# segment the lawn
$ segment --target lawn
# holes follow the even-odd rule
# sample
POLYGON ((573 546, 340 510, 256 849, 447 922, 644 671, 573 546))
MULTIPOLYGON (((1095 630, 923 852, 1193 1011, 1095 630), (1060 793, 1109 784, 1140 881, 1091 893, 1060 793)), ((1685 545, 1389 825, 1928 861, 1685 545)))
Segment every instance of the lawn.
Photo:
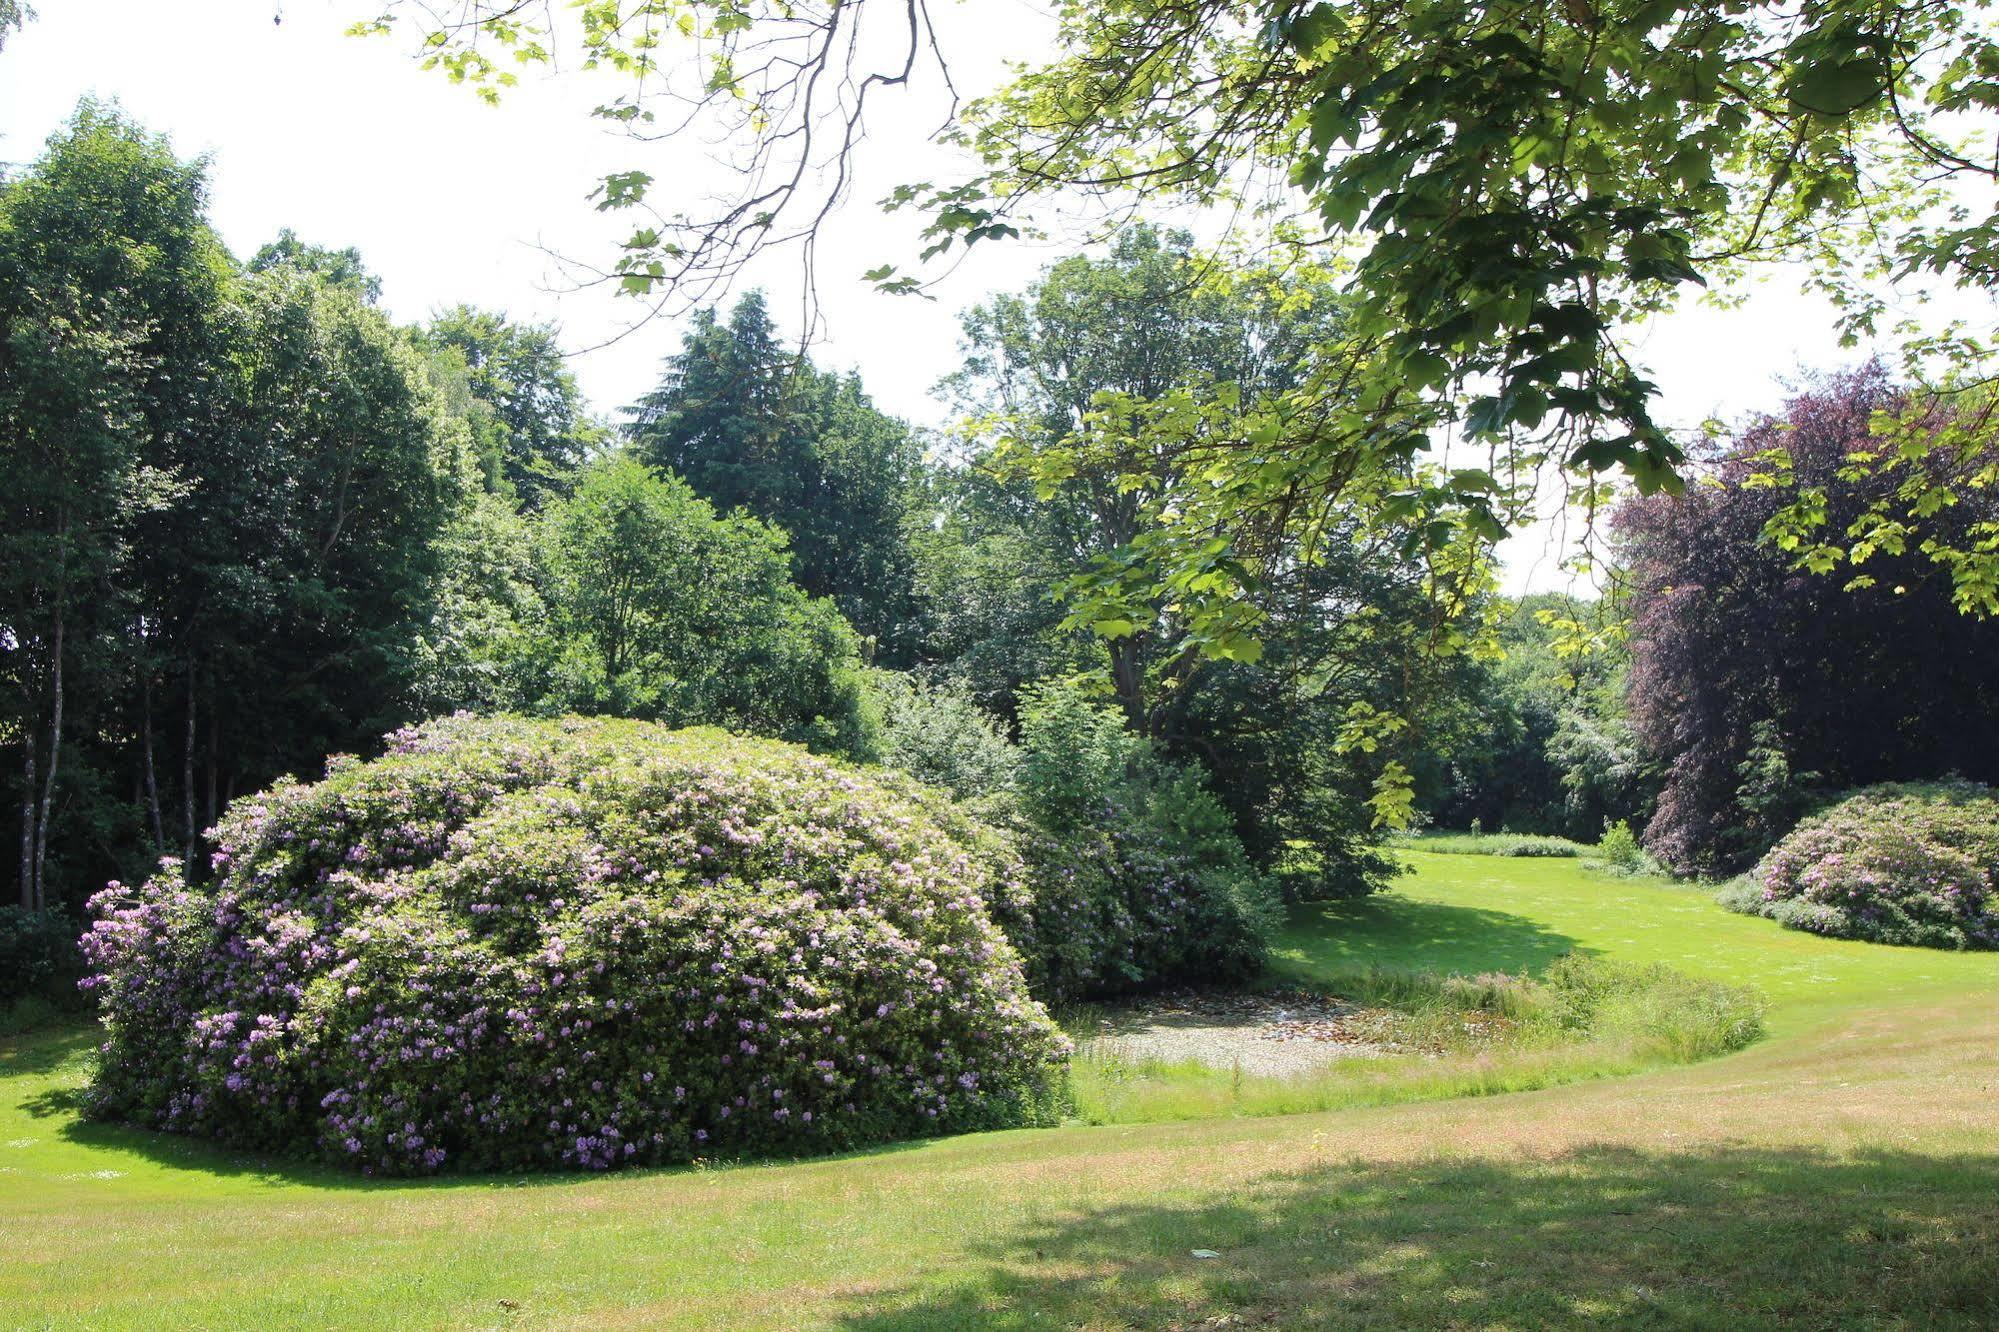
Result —
POLYGON ((1723 1060, 1521 1094, 1287 1116, 985 1134, 813 1162, 588 1178, 367 1183, 75 1121, 72 1093, 85 1071, 89 1038, 74 1032, 0 1045, 0 1326, 797 1326, 853 1328, 1306 1326, 1994 1326, 1999 1307, 1999 959, 1836 944, 1721 911, 1696 892, 1594 874, 1574 862, 1418 855, 1418 873, 1377 901, 1299 912, 1282 943, 1280 969, 1294 977, 1336 975, 1368 962, 1474 971, 1539 967, 1573 947, 1764 985, 1773 1000, 1773 1037, 1723 1060))
POLYGON ((1899 948, 1828 939, 1719 909, 1707 890, 1652 878, 1608 876, 1572 859, 1503 858, 1405 852, 1414 872, 1396 881, 1395 891, 1359 901, 1296 908, 1276 950, 1276 974, 1309 983, 1369 965, 1445 971, 1537 971, 1567 951, 1581 949, 1627 961, 1663 963, 1694 975, 1758 987, 1769 1000, 1772 1032, 1787 1033, 1855 1006, 1999 990, 1999 955, 1899 948))

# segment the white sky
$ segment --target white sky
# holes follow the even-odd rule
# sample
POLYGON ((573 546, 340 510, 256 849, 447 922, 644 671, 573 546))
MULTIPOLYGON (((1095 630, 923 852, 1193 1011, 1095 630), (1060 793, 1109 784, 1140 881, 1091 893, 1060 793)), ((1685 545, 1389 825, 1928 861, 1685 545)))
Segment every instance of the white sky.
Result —
MULTIPOLYGON (((460 300, 559 325, 572 349, 606 342, 640 311, 603 288, 573 290, 543 251, 601 259, 632 226, 630 217, 599 216, 585 199, 603 173, 643 166, 661 182, 655 193, 699 195, 719 171, 699 144, 661 148, 630 143, 586 115, 611 89, 587 76, 526 77, 496 109, 414 66, 405 37, 348 39, 342 29, 371 10, 368 0, 32 0, 39 15, 0 52, 0 162, 26 164, 87 94, 117 101, 144 126, 169 135, 180 154, 212 156, 212 220, 233 250, 246 257, 286 225, 314 244, 357 247, 383 282, 383 306, 404 321, 460 300)), ((883 96, 854 198, 821 244, 823 342, 814 353, 822 365, 857 368, 879 405, 914 422, 938 424, 944 413, 929 388, 958 363, 956 312, 992 291, 1019 288, 1066 245, 984 246, 927 301, 874 294, 858 278, 870 266, 912 258, 911 224, 878 215, 871 202, 904 180, 949 178, 954 159, 924 139, 944 113, 938 92, 883 96)), ((1851 363, 1864 354, 1838 348, 1823 304, 1772 282, 1734 312, 1692 307, 1660 323, 1640 346, 1664 392, 1662 419, 1681 425, 1777 405, 1783 379, 1851 363)), ((1030 0, 972 0, 944 8, 949 52, 962 90, 976 91, 998 79, 1002 60, 1033 58, 1050 26, 1030 0)), ((659 361, 678 347, 678 326, 659 320, 606 347, 575 356, 574 369, 596 408, 608 413, 652 387, 659 361)), ((1507 543, 1508 590, 1561 586, 1558 539, 1546 525, 1507 543)), ((779 259, 757 274, 781 320, 797 324, 797 265, 779 259)))

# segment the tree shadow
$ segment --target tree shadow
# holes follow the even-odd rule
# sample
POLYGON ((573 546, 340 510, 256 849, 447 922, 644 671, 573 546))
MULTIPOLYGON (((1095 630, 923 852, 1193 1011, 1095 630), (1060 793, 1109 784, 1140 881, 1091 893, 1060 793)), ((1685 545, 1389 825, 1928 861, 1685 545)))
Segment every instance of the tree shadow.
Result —
POLYGON ((1446 904, 1398 895, 1392 891, 1354 900, 1294 904, 1272 952, 1279 971, 1292 976, 1330 976, 1380 966, 1444 973, 1538 972, 1568 952, 1584 951, 1575 939, 1522 916, 1490 909, 1446 904))
POLYGON ((1531 1161, 1330 1165, 1257 1183, 1221 1203, 1116 1206, 1047 1220, 976 1249, 959 1269, 902 1292, 874 1292, 835 1323, 860 1332, 1045 1327, 1538 1327, 1582 1325, 1701 1327, 1999 1327, 1999 1159, 1884 1152, 1858 1156, 1736 1148, 1684 1155, 1598 1146, 1531 1161))

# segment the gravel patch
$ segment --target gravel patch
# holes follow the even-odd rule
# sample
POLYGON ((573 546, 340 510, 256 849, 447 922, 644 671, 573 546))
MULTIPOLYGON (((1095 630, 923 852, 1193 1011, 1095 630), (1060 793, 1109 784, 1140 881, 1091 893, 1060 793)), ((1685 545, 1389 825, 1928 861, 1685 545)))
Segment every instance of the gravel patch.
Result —
POLYGON ((1366 1008, 1325 996, 1288 992, 1249 994, 1188 992, 1158 995, 1100 1010, 1096 1035, 1079 1035, 1085 1054, 1135 1063, 1150 1059, 1174 1062, 1196 1061, 1219 1069, 1239 1069, 1247 1076, 1286 1077, 1312 1072, 1340 1060, 1377 1057, 1405 1049, 1391 1037, 1397 1015, 1387 1010, 1366 1008))

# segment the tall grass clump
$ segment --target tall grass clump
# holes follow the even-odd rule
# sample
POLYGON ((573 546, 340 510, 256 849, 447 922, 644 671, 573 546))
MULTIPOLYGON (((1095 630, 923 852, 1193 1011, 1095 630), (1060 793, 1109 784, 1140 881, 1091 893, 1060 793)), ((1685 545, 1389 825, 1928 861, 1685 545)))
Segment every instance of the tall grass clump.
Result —
POLYGON ((1407 844, 1413 849, 1444 854, 1531 858, 1574 858, 1584 856, 1592 849, 1581 843, 1560 836, 1508 833, 1483 833, 1475 832, 1426 832, 1408 839, 1407 844))

